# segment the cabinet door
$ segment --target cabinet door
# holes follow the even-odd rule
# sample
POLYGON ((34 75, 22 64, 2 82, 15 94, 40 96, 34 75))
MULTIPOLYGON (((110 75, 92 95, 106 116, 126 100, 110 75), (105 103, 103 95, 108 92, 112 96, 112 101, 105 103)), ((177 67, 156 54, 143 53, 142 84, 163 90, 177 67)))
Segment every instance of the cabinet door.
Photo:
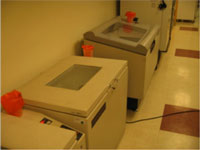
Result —
POLYGON ((150 50, 146 57, 145 72, 144 90, 144 96, 148 88, 152 78, 153 74, 155 70, 155 68, 157 64, 158 57, 159 43, 159 36, 157 35, 155 39, 152 43, 151 49, 153 50, 150 50))
POLYGON ((190 20, 194 21, 196 9, 197 7, 197 0, 179 0, 178 3, 177 18, 178 19, 186 20, 190 20))
POLYGON ((90 123, 88 131, 88 144, 89 148, 100 149, 116 149, 123 135, 125 128, 126 121, 126 117, 127 91, 127 85, 128 69, 126 68, 114 81, 111 85, 109 91, 108 89, 108 94, 105 98, 105 102, 97 112, 89 117, 88 123, 90 123))

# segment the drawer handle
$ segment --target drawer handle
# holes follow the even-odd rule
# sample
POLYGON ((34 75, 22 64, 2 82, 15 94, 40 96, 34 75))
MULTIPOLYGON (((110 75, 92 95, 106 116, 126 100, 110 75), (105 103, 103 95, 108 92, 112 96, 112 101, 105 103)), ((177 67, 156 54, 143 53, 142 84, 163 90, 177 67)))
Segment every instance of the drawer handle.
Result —
POLYGON ((104 104, 100 109, 96 115, 93 119, 91 123, 92 129, 96 123, 99 119, 105 110, 106 108, 106 103, 104 103, 104 104))
POLYGON ((156 44, 155 40, 154 40, 151 45, 150 50, 150 52, 151 54, 155 46, 155 42, 156 44))

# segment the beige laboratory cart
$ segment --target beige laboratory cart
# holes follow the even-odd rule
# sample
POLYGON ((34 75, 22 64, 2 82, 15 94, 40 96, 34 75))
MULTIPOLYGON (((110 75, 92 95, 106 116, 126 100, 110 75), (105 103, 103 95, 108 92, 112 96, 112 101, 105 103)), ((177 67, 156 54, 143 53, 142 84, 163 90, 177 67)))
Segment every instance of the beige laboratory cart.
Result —
POLYGON ((126 114, 127 83, 128 70, 127 67, 127 61, 122 60, 118 60, 98 58, 92 58, 77 56, 72 56, 65 59, 61 62, 57 64, 47 71, 22 87, 18 89, 21 92, 25 102, 25 107, 45 114, 57 120, 69 125, 75 129, 86 134, 86 138, 87 148, 116 148, 125 130, 126 114))
POLYGON ((23 109, 23 111, 22 116, 18 117, 6 114, 6 112, 2 112, 1 115, 1 147, 7 149, 85 149, 86 147, 85 135, 82 133, 78 131, 74 130, 70 127, 61 123, 61 122, 55 120, 41 113, 40 113, 25 109, 23 109))
POLYGON ((137 109, 138 101, 143 98, 147 90, 149 85, 158 61, 159 41, 159 26, 156 25, 152 26, 145 24, 126 23, 122 17, 117 17, 109 21, 84 34, 84 45, 90 45, 94 46, 94 57, 109 58, 124 60, 128 60, 128 68, 129 72, 128 79, 128 98, 133 100, 136 104, 130 109, 137 109))

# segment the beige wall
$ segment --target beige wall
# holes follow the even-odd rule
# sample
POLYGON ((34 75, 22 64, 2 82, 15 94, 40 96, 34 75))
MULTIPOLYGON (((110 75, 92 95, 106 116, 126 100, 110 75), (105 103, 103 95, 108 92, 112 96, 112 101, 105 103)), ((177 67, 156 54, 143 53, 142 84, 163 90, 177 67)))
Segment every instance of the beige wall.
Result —
POLYGON ((2 94, 10 91, 26 83, 65 57, 72 55, 81 55, 81 42, 83 38, 83 33, 93 28, 114 17, 116 13, 116 4, 114 0, 112 1, 88 1, 84 0, 80 1, 74 0, 76 1, 62 1, 58 2, 54 1, 39 1, 17 2, 8 1, 2 2, 1 11, 2 9, 2 43, 1 56, 2 94))

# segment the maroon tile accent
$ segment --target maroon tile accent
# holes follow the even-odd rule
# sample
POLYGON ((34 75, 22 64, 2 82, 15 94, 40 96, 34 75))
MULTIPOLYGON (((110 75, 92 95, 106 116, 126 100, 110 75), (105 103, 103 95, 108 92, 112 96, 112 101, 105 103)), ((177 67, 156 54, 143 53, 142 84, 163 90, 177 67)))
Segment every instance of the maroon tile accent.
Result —
MULTIPOLYGON (((192 112, 188 113, 184 113, 170 116, 166 117, 163 117, 162 120, 160 128, 162 130, 174 132, 189 135, 199 137, 199 112, 192 112)), ((193 110, 198 110, 196 109, 195 109, 183 107, 171 105, 166 104, 165 106, 163 115, 164 115, 177 112, 193 110)))
POLYGON ((198 28, 192 27, 180 27, 180 30, 193 31, 198 31, 198 28))
POLYGON ((194 58, 200 58, 200 52, 197 50, 192 50, 180 49, 176 49, 175 56, 187 57, 194 58))

